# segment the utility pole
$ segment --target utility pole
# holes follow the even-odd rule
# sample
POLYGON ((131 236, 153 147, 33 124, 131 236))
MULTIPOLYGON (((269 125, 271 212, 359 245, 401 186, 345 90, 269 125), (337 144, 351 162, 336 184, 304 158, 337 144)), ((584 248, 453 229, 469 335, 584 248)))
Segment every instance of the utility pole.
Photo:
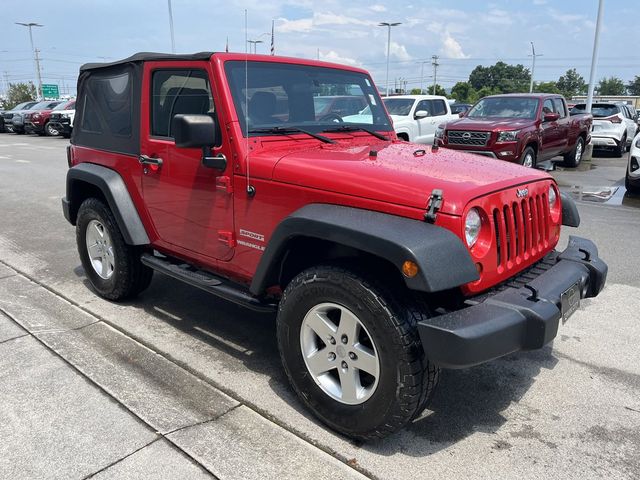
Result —
POLYGON ((604 0, 599 0, 594 42, 591 65, 589 82, 586 109, 587 112, 591 112, 592 108, 593 98, 595 83, 596 66, 598 57, 599 42, 599 38, 603 9, 604 0))
POLYGON ((175 46, 174 31, 173 20, 172 9, 172 5, 171 0, 168 0, 168 4, 169 24, 170 28, 171 46, 171 50, 175 55, 175 46))
POLYGON ((386 76, 386 95, 389 96, 389 64, 390 54, 391 32, 391 27, 401 25, 401 22, 392 22, 394 23, 386 22, 382 22, 377 26, 386 26, 388 29, 387 53, 386 76))
POLYGON ((432 94, 434 95, 436 94, 437 76, 437 69, 439 65, 438 61, 439 57, 440 56, 434 55, 432 56, 433 74, 433 90, 432 94))
POLYGON ((542 54, 536 54, 534 44, 535 43, 531 42, 532 54, 528 56, 532 56, 532 62, 531 77, 530 84, 529 93, 533 93, 534 76, 536 59, 537 56, 542 56, 542 54))
POLYGON ((319 62, 320 58, 320 48, 317 48, 317 59, 319 62))
POLYGON ((37 85, 36 83, 37 95, 37 99, 42 99, 42 84, 40 76, 40 69, 39 62, 38 53, 34 46, 33 38, 32 33, 32 27, 42 27, 44 26, 33 22, 25 23, 15 22, 15 24, 27 27, 29 30, 29 34, 31 46, 31 49, 34 54, 34 60, 36 71, 37 85))
POLYGON ((39 91, 39 98, 44 100, 43 96, 42 87, 42 81, 40 65, 40 60, 39 55, 40 51, 36 47, 35 52, 36 72, 39 91))

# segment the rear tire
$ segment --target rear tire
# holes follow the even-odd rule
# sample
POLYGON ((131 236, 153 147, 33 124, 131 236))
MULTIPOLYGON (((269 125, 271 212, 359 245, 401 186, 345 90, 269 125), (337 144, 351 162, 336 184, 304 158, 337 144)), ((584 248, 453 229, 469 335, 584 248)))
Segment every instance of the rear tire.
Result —
POLYGON ((581 161, 584 150, 584 140, 582 137, 578 137, 578 139, 573 150, 564 156, 563 165, 567 167, 574 168, 578 167, 581 161))
POLYGON ((277 335, 280 354, 287 377, 302 402, 324 423, 348 437, 364 441, 382 438, 402 428, 422 411, 431 399, 438 377, 438 369, 429 363, 424 354, 417 330, 417 322, 429 316, 422 309, 405 307, 408 302, 399 302, 400 296, 354 272, 337 266, 318 266, 307 269, 294 278, 286 288, 279 306, 277 322, 277 335), (312 321, 319 318, 323 319, 319 326, 312 321), (354 324, 360 325, 352 330, 347 327, 354 324), (353 335, 344 335, 349 331, 358 332, 353 335))
POLYGON ((96 292, 104 298, 111 300, 122 300, 136 296, 148 287, 152 278, 153 270, 141 263, 140 258, 142 251, 139 247, 126 244, 115 219, 108 207, 101 201, 95 198, 89 198, 82 203, 78 212, 76 227, 76 240, 81 261, 88 278, 96 292))
POLYGON ((537 162, 536 159, 536 152, 531 146, 527 146, 521 156, 520 160, 520 164, 528 168, 535 168, 537 162))
POLYGON ((626 145, 627 137, 625 133, 615 151, 615 156, 619 158, 623 156, 626 152, 626 145))

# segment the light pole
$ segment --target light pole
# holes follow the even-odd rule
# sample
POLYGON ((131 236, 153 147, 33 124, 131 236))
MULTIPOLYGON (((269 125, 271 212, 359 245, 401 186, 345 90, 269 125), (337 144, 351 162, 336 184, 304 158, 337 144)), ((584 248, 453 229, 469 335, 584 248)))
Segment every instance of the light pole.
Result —
POLYGON ((387 56, 386 73, 386 95, 389 96, 389 64, 390 54, 391 32, 391 27, 401 25, 401 22, 382 22, 377 26, 384 26, 388 28, 387 56))
POLYGON ((533 91, 534 76, 535 68, 536 57, 538 56, 542 56, 542 54, 536 54, 534 44, 535 43, 531 42, 532 54, 529 56, 532 56, 532 65, 531 76, 529 93, 532 93, 533 91))
POLYGON ((265 43, 261 40, 247 40, 247 44, 248 43, 251 45, 253 45, 253 53, 256 54, 257 52, 257 44, 261 43, 265 43))
POLYGON ((37 97, 39 100, 42 99, 42 82, 40 72, 40 68, 39 59, 36 51, 34 47, 32 32, 32 27, 42 27, 44 26, 33 22, 28 23, 14 22, 18 25, 24 26, 29 29, 29 34, 31 46, 31 49, 34 55, 34 59, 36 72, 37 86, 36 84, 37 92, 37 97))
POLYGON ((586 112, 591 112, 593 100, 593 96, 595 84, 596 64, 597 64, 599 44, 599 37, 603 11, 603 6, 604 0, 599 0, 595 32, 591 66, 586 107, 586 112))
POLYGON ((168 4, 169 24, 170 28, 171 44, 171 49, 172 53, 175 53, 175 47, 174 30, 173 21, 171 0, 168 0, 168 4))
POLYGON ((420 85, 420 94, 423 94, 424 74, 424 64, 429 62, 427 61, 419 61, 421 62, 416 62, 421 64, 421 68, 420 85))

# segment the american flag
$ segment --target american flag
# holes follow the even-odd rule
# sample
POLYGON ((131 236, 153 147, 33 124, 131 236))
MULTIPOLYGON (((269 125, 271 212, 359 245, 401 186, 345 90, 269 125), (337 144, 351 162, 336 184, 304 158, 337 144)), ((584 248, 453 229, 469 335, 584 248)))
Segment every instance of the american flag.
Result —
POLYGON ((270 51, 272 56, 275 55, 274 36, 274 20, 272 20, 272 24, 271 39, 271 49, 270 51))

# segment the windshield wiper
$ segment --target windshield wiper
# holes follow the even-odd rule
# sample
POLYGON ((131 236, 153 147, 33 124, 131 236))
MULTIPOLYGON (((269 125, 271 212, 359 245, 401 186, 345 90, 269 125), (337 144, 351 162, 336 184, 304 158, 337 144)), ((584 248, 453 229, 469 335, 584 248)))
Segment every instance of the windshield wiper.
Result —
POLYGON ((298 127, 288 126, 274 126, 272 127, 256 128, 249 130, 249 133, 263 133, 282 134, 293 133, 297 132, 306 134, 323 142, 333 144, 337 142, 329 138, 322 135, 317 134, 298 127))
POLYGON ((364 127, 356 126, 345 125, 341 126, 323 130, 323 132, 344 132, 359 131, 363 131, 382 140, 388 141, 390 139, 385 136, 374 131, 364 127))

